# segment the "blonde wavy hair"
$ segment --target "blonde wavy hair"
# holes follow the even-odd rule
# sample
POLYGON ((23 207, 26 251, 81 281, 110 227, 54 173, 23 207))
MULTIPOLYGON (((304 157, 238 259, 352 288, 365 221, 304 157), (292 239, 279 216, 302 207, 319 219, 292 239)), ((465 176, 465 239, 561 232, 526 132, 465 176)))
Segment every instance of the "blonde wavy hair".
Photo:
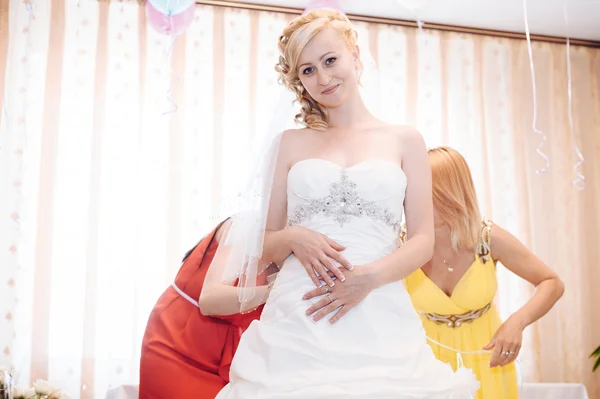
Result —
POLYGON ((461 249, 471 249, 476 248, 480 240, 481 230, 481 217, 474 184, 468 164, 461 154, 449 147, 444 146, 428 150, 429 158, 432 170, 433 204, 440 217, 450 230, 452 247, 455 252, 461 249))
MULTIPOLYGON (((301 83, 297 69, 300 54, 308 43, 316 34, 329 27, 336 29, 350 50, 354 50, 357 42, 357 33, 349 19, 335 10, 323 9, 317 9, 293 19, 283 31, 279 38, 278 45, 280 53, 279 60, 275 67, 279 75, 278 80, 280 84, 284 84, 289 90, 295 93, 297 102, 301 105, 300 113, 295 116, 297 122, 315 130, 325 130, 328 125, 327 109, 312 98, 301 83)), ((359 59, 359 68, 362 69, 362 65, 359 59)))

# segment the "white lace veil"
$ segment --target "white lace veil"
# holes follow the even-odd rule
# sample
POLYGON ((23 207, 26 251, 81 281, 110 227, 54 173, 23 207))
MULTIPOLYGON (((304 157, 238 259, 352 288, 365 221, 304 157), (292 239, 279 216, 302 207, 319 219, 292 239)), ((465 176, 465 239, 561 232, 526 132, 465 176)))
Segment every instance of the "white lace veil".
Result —
MULTIPOLYGON (((241 312, 248 312, 257 306, 256 289, 258 276, 269 266, 268 262, 261 261, 262 250, 272 187, 281 134, 284 130, 295 127, 294 117, 299 111, 299 106, 294 102, 295 96, 282 85, 280 93, 273 107, 274 111, 269 130, 264 136, 263 144, 255 150, 256 157, 248 183, 243 191, 236 197, 231 227, 223 236, 212 263, 219 263, 223 271, 223 282, 230 285, 237 284, 241 312)), ((360 91, 368 108, 373 111, 378 91, 379 76, 374 62, 368 51, 366 40, 359 35, 358 44, 361 49, 361 58, 363 62, 360 91)), ((276 37, 272 39, 275 45, 276 37)))
POLYGON ((282 91, 275 105, 275 109, 269 130, 264 137, 262 145, 258 145, 254 150, 255 157, 247 185, 235 200, 236 213, 231 217, 231 228, 224 233, 212 263, 219 262, 223 270, 223 282, 232 285, 237 282, 238 290, 238 296, 241 312, 247 312, 255 308, 254 303, 258 275, 268 267, 269 263, 261 262, 262 250, 271 193, 281 134, 284 130, 294 127, 295 108, 293 102, 293 94, 282 87, 282 91))

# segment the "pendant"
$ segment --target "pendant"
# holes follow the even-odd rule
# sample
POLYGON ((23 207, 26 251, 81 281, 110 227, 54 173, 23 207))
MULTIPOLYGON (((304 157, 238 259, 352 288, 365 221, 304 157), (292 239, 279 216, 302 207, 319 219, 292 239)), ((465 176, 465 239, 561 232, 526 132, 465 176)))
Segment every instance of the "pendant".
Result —
POLYGON ((453 272, 454 270, 454 268, 445 260, 443 260, 443 262, 447 267, 448 272, 453 272))

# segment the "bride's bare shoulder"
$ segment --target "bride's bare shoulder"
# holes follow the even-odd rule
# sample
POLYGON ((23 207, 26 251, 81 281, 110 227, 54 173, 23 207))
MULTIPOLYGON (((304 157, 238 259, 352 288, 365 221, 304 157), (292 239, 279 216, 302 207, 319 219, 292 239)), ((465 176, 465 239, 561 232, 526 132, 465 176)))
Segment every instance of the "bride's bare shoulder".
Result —
POLYGON ((300 139, 309 135, 313 132, 315 132, 311 129, 307 128, 299 128, 297 129, 289 129, 284 131, 283 134, 282 139, 291 140, 295 140, 300 139))
POLYGON ((284 148, 295 147, 299 146, 304 145, 310 141, 315 135, 315 131, 311 129, 307 128, 301 128, 297 129, 290 129, 286 130, 282 133, 281 146, 284 148))
POLYGON ((282 134, 279 146, 279 159, 281 160, 290 166, 294 163, 294 159, 297 158, 298 154, 304 152, 303 150, 311 147, 311 138, 314 134, 312 129, 304 128, 292 129, 285 130, 282 134))
POLYGON ((412 126, 406 125, 390 125, 390 130, 394 136, 395 136, 402 148, 404 148, 409 151, 416 147, 421 148, 424 144, 424 138, 418 130, 412 126))
POLYGON ((402 139, 411 139, 418 138, 422 137, 418 130, 412 126, 408 125, 389 125, 389 130, 402 139))

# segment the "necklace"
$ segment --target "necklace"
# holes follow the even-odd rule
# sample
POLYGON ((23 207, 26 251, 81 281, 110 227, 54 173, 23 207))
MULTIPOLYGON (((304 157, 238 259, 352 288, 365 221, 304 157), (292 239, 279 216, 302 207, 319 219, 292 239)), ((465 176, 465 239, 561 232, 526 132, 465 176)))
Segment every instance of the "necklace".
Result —
POLYGON ((453 272, 454 270, 454 268, 445 260, 443 260, 443 262, 447 267, 448 272, 453 272))

